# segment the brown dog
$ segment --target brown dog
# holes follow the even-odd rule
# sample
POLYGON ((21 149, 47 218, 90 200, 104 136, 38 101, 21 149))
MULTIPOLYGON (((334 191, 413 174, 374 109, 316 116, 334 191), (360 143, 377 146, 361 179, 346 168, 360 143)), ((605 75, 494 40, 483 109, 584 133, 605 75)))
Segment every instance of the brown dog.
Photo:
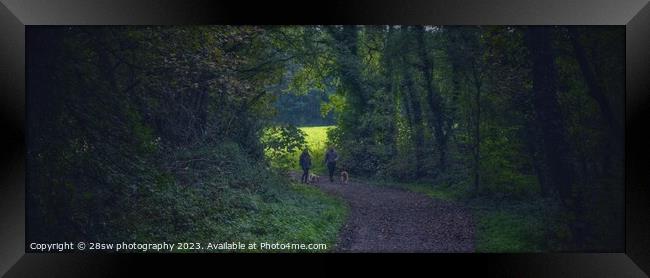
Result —
POLYGON ((340 176, 340 180, 342 184, 347 184, 348 182, 349 176, 347 171, 341 171, 340 176))

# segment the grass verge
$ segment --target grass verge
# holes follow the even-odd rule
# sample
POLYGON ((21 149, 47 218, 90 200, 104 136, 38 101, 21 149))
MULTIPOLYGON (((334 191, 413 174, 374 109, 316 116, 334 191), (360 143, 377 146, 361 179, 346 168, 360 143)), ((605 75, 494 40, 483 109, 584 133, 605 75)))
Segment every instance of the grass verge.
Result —
MULTIPOLYGON (((280 252, 324 252, 331 251, 335 244, 340 230, 346 218, 347 209, 343 201, 327 194, 311 186, 299 184, 289 184, 289 190, 293 193, 282 196, 279 202, 265 203, 259 203, 259 212, 246 218, 240 218, 240 222, 235 226, 254 226, 262 232, 244 234, 243 239, 253 242, 286 243, 327 244, 328 250, 276 250, 280 252)), ((261 252, 275 252, 272 250, 257 250, 261 252)))
POLYGON ((139 242, 186 242, 201 243, 204 249, 174 250, 178 252, 328 252, 334 245, 347 214, 347 208, 344 202, 313 187, 294 183, 280 172, 269 168, 265 163, 251 159, 236 143, 225 143, 215 147, 204 147, 178 156, 178 160, 191 160, 195 163, 187 166, 193 171, 181 170, 180 173, 161 175, 151 188, 139 187, 142 192, 134 191, 139 201, 132 204, 126 222, 120 227, 126 227, 123 238, 139 242), (300 244, 326 244, 327 249, 312 250, 288 249, 210 249, 206 244, 218 245, 228 243, 257 243, 258 247, 261 243, 300 244))

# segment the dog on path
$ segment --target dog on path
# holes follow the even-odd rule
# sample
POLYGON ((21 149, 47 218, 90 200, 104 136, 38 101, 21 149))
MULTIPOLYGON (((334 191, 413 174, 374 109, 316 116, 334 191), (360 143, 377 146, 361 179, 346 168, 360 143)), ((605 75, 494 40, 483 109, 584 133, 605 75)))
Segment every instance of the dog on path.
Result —
POLYGON ((342 172, 341 170, 340 176, 340 180, 342 184, 347 184, 349 179, 349 175, 347 171, 343 170, 342 172))
POLYGON ((309 176, 309 182, 313 184, 320 182, 320 178, 319 176, 312 173, 310 173, 309 176))

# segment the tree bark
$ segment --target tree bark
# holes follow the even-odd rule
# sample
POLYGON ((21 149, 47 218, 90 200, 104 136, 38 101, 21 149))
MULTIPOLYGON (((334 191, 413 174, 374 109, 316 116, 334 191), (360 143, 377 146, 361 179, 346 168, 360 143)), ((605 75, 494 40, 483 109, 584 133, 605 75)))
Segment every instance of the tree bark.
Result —
POLYGON ((434 60, 428 55, 424 37, 425 31, 423 26, 416 27, 416 39, 418 47, 418 53, 421 63, 421 69, 424 79, 427 92, 427 100, 431 113, 431 118, 430 120, 433 126, 436 144, 439 154, 439 166, 442 171, 444 171, 446 167, 446 153, 447 135, 444 129, 444 113, 442 105, 442 100, 433 83, 433 68, 434 60))
POLYGON ((475 96, 476 110, 475 128, 474 135, 475 140, 474 151, 474 165, 475 169, 474 186, 475 194, 478 194, 480 187, 480 150, 481 136, 480 132, 481 114, 481 88, 482 86, 480 76, 476 67, 475 62, 472 62, 472 73, 474 81, 476 92, 475 96))
POLYGON ((421 105, 419 99, 419 95, 416 90, 412 75, 407 67, 404 70, 405 94, 408 100, 412 119, 411 120, 411 127, 413 131, 413 140, 416 164, 415 177, 419 178, 423 176, 423 156, 424 152, 420 149, 424 144, 424 137, 421 105))
POLYGON ((529 27, 526 32, 526 36, 533 63, 532 75, 533 79, 533 99, 538 127, 543 133, 543 149, 548 176, 544 179, 548 185, 554 187, 559 194, 560 200, 565 207, 574 213, 575 220, 570 223, 570 228, 572 232, 572 244, 575 250, 581 249, 584 243, 585 229, 583 199, 583 195, 580 191, 573 192, 574 171, 570 162, 570 149, 567 143, 565 127, 556 94, 558 85, 557 72, 555 65, 555 57, 551 48, 552 38, 551 34, 552 30, 548 27, 529 27))
POLYGON ((385 144, 388 146, 388 157, 393 158, 397 153, 397 129, 395 119, 396 110, 395 106, 397 103, 397 91, 395 87, 395 73, 393 69, 395 63, 393 58, 396 53, 392 52, 392 47, 394 30, 392 26, 388 26, 388 30, 386 36, 386 50, 382 57, 382 64, 385 70, 385 79, 384 88, 388 96, 389 102, 386 106, 390 109, 387 113, 389 118, 392 118, 386 124, 385 144))
POLYGON ((358 54, 358 26, 345 25, 339 30, 334 27, 328 27, 327 29, 330 35, 335 39, 336 57, 338 67, 337 69, 343 85, 347 90, 347 98, 350 104, 355 107, 354 114, 350 116, 355 122, 354 126, 359 129, 359 134, 365 139, 371 133, 358 122, 362 115, 368 112, 368 102, 369 94, 365 88, 362 81, 361 66, 361 61, 358 54))
POLYGON ((532 72, 533 90, 533 104, 536 114, 537 125, 542 134, 542 141, 545 163, 548 169, 548 175, 545 179, 547 184, 555 188, 563 202, 567 201, 570 197, 573 180, 573 171, 569 161, 570 150, 565 135, 565 128, 557 97, 557 88, 558 84, 557 71, 555 65, 555 57, 553 53, 551 44, 552 40, 549 27, 529 27, 526 32, 526 36, 533 64, 532 72))
POLYGON ((596 74, 592 68, 588 60, 586 51, 580 41, 580 32, 574 27, 567 27, 569 37, 575 53, 577 61, 581 70, 583 77, 588 88, 588 91, 592 98, 597 102, 602 116, 609 128, 607 146, 613 152, 606 152, 604 162, 604 168, 608 170, 611 166, 613 154, 611 153, 619 153, 613 150, 618 146, 622 146, 622 136, 623 131, 622 126, 613 113, 609 102, 601 86, 597 79, 596 74))
MULTIPOLYGON (((609 103, 596 77, 596 75, 592 69, 588 60, 586 51, 579 40, 580 36, 578 30, 574 27, 567 27, 569 37, 575 53, 577 62, 578 62, 580 68, 586 84, 588 88, 588 92, 597 103, 604 118, 612 131, 620 131, 620 124, 615 119, 609 103)), ((616 138, 620 138, 617 135, 616 138)))

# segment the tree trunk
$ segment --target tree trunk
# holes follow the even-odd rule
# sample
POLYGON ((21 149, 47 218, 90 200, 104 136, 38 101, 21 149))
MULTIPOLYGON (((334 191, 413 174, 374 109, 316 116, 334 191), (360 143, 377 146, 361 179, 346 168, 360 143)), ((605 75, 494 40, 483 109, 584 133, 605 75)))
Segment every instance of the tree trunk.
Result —
MULTIPOLYGON (((445 32, 448 41, 446 44, 446 50, 451 68, 451 76, 452 82, 451 95, 451 99, 448 106, 449 110, 447 113, 447 118, 445 122, 445 126, 447 142, 456 142, 454 126, 455 120, 460 118, 458 114, 459 109, 459 100, 462 88, 461 86, 462 78, 462 65, 461 67, 462 59, 458 52, 458 41, 453 32, 454 32, 452 28, 446 28, 445 32)), ((454 156, 449 156, 449 160, 454 156)))
POLYGON ((480 132, 481 114, 481 83, 480 74, 478 73, 476 65, 472 62, 472 73, 474 81, 476 92, 475 96, 476 110, 475 128, 474 135, 475 140, 474 147, 474 165, 475 169, 474 186, 475 194, 478 195, 480 187, 480 150, 481 136, 480 132))
POLYGON ((574 171, 570 162, 570 150, 565 134, 566 130, 557 98, 557 88, 558 84, 557 71, 555 67, 555 58, 552 48, 552 29, 548 27, 529 27, 525 33, 533 64, 532 72, 533 90, 533 102, 536 115, 536 120, 539 130, 543 132, 542 141, 542 149, 548 176, 544 180, 549 186, 554 188, 559 194, 560 200, 564 207, 574 213, 575 220, 570 223, 570 228, 572 232, 572 240, 571 244, 576 250, 581 248, 584 237, 584 213, 581 192, 572 192, 574 180, 574 171))
MULTIPOLYGON (((578 31, 575 27, 567 27, 569 37, 573 47, 576 57, 578 63, 582 73, 590 95, 598 104, 602 116, 607 123, 609 130, 608 135, 607 148, 614 151, 615 146, 622 146, 622 136, 623 130, 621 125, 613 113, 609 102, 598 81, 595 73, 589 63, 586 52, 580 41, 580 35, 578 31)), ((604 168, 608 170, 611 166, 613 156, 611 152, 605 152, 604 168)))
MULTIPOLYGON (((586 52, 579 39, 580 35, 578 31, 575 27, 568 27, 569 36, 576 56, 576 58, 584 78, 585 82, 588 87, 588 91, 592 98, 597 102, 603 117, 612 130, 618 132, 620 130, 620 124, 616 121, 608 101, 596 77, 596 76, 589 63, 586 52)), ((617 135, 616 138, 620 138, 617 135)))
POLYGON ((362 80, 361 65, 361 61, 358 54, 358 27, 353 25, 345 25, 340 30, 333 27, 327 27, 329 34, 335 39, 336 57, 338 68, 337 68, 342 84, 347 91, 346 97, 350 104, 355 108, 350 118, 355 121, 354 126, 359 129, 359 135, 364 138, 369 137, 370 132, 360 124, 359 120, 361 116, 368 112, 368 102, 369 94, 365 89, 362 80))
POLYGON ((444 171, 446 167, 446 151, 447 135, 444 129, 444 113, 442 105, 442 100, 433 83, 433 60, 428 54, 424 39, 425 30, 423 26, 416 27, 416 39, 418 47, 418 53, 421 63, 421 69, 424 79, 427 92, 427 99, 431 114, 430 122, 433 124, 434 133, 437 147, 439 154, 439 166, 442 171, 444 171))
POLYGON ((529 27, 526 34, 533 64, 532 74, 533 88, 533 104, 536 114, 537 127, 543 132, 542 139, 543 150, 545 163, 548 169, 548 176, 544 179, 549 185, 554 187, 559 194, 563 202, 569 200, 573 178, 573 172, 569 160, 570 150, 565 135, 565 127, 556 95, 558 83, 555 59, 551 46, 551 30, 547 27, 529 27))
POLYGON ((388 157, 393 158, 397 153, 397 129, 395 121, 397 98, 395 84, 394 62, 393 58, 395 54, 391 51, 392 47, 394 30, 392 26, 389 26, 386 38, 386 50, 382 57, 382 64, 385 70, 385 79, 384 88, 390 102, 386 105, 389 109, 387 113, 391 120, 386 123, 385 143, 388 147, 388 157))
POLYGON ((411 73, 408 68, 405 68, 404 77, 406 90, 405 94, 409 103, 412 120, 411 121, 411 127, 413 131, 413 140, 416 164, 415 177, 419 178, 423 176, 423 156, 424 152, 420 149, 424 144, 424 137, 421 105, 419 99, 419 95, 416 90, 411 73))

